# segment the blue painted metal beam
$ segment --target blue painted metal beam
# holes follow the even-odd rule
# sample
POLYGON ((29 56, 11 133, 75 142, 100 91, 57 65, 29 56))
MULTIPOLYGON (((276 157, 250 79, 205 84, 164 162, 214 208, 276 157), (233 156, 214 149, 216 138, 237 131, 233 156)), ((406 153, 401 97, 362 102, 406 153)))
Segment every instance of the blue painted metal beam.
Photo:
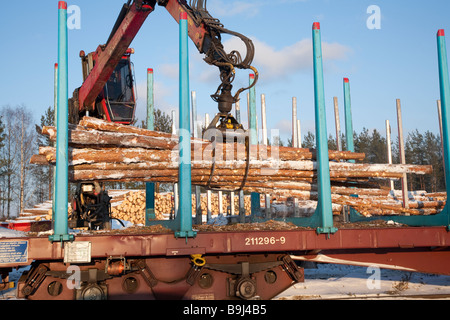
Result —
MULTIPOLYGON (((448 69, 447 51, 446 46, 445 36, 445 32, 442 28, 441 30, 439 30, 437 35, 438 51, 439 71, 440 85, 441 107, 443 132, 444 158, 445 172, 450 172, 450 130, 449 126, 450 120, 450 83, 448 69)), ((446 178, 447 194, 450 190, 450 174, 446 174, 446 178)))
POLYGON ((58 83, 57 130, 56 164, 55 201, 55 214, 53 223, 54 234, 49 236, 49 240, 53 242, 73 241, 74 236, 68 233, 68 142, 68 41, 67 18, 67 3, 61 0, 58 4, 58 83))
MULTIPOLYGON (((257 127, 256 112, 256 89, 254 85, 253 87, 249 89, 249 127, 250 141, 250 145, 257 145, 258 143, 257 127)), ((250 74, 249 79, 249 84, 250 86, 254 83, 255 79, 255 75, 254 74, 250 74)))
MULTIPOLYGON (((450 84, 448 67, 447 48, 446 49, 445 31, 441 28, 437 34, 438 56, 438 63, 440 83, 441 106, 443 135, 443 154, 445 170, 446 188, 447 194, 450 194, 450 172, 450 120, 450 84)), ((449 205, 448 202, 441 214, 444 218, 444 222, 450 230, 450 214, 449 205)))
MULTIPOLYGON (((147 123, 146 125, 148 130, 155 131, 155 122, 154 91, 154 74, 153 69, 149 68, 147 71, 147 123)), ((156 219, 155 208, 155 183, 146 183, 146 206, 145 223, 148 227, 150 221, 156 219)))
POLYGON ((188 28, 187 13, 183 12, 180 16, 180 59, 179 63, 180 67, 179 118, 179 156, 180 160, 179 169, 179 215, 178 213, 179 226, 178 231, 175 232, 175 236, 183 238, 194 237, 197 235, 192 228, 192 222, 191 171, 191 145, 190 122, 190 101, 189 96, 190 92, 189 83, 189 73, 188 28))
MULTIPOLYGON (((440 29, 437 34, 438 63, 440 86, 442 116, 443 134, 443 149, 445 172, 449 172, 450 168, 450 112, 450 84, 448 68, 447 51, 446 47, 445 34, 444 30, 440 29)), ((443 210, 439 213, 435 215, 423 216, 397 216, 365 218, 354 210, 351 210, 350 221, 354 222, 372 220, 376 219, 383 220, 390 220, 410 226, 446 226, 449 231, 450 229, 450 213, 449 204, 447 203, 443 210)), ((450 192, 450 175, 446 175, 446 189, 448 195, 450 192)))
MULTIPOLYGON (((354 146, 353 128, 352 119, 351 100, 349 79, 348 78, 344 78, 344 86, 343 84, 344 90, 344 102, 345 118, 346 138, 347 150, 353 152, 355 151, 354 146)), ((354 160, 350 160, 349 162, 355 162, 354 160)))
POLYGON ((318 203, 316 211, 319 215, 321 219, 321 226, 317 228, 317 233, 334 233, 338 230, 333 227, 333 219, 331 195, 331 188, 329 162, 328 139, 327 133, 325 101, 323 72, 322 51, 321 41, 320 24, 316 22, 313 25, 313 43, 314 65, 315 118, 316 134, 317 163, 318 181, 318 203))
POLYGON ((312 216, 308 217, 301 217, 297 216, 284 218, 283 221, 292 223, 298 226, 315 228, 317 233, 330 235, 338 230, 333 225, 333 220, 331 196, 331 187, 329 165, 328 144, 326 120, 324 86, 322 56, 320 26, 320 23, 313 23, 313 42, 314 64, 315 115, 316 135, 317 162, 318 182, 318 203, 317 208, 312 216))

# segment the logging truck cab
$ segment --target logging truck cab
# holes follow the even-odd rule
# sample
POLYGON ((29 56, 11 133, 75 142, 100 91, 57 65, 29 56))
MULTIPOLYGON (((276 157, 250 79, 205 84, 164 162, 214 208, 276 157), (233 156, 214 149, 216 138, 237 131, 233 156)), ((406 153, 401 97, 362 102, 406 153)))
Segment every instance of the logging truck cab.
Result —
MULTIPOLYGON (((79 89, 75 89, 74 96, 69 103, 69 121, 74 124, 78 123, 79 119, 86 115, 97 118, 103 119, 109 122, 113 122, 128 125, 134 122, 136 104, 134 68, 130 58, 135 49, 129 48, 117 64, 109 79, 106 82, 100 93, 90 108, 80 108, 78 101, 78 95, 79 89)), ((84 51, 79 52, 82 64, 83 82, 87 80, 88 76, 95 65, 98 55, 98 50, 104 50, 102 45, 97 51, 86 55, 84 51)))

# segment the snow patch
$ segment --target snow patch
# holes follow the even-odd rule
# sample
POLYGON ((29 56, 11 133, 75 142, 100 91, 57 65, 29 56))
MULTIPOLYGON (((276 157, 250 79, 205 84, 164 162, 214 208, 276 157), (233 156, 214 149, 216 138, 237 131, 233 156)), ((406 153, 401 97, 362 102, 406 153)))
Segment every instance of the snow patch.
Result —
POLYGON ((25 232, 13 230, 2 227, 0 227, 0 238, 11 238, 26 237, 26 233, 25 232))

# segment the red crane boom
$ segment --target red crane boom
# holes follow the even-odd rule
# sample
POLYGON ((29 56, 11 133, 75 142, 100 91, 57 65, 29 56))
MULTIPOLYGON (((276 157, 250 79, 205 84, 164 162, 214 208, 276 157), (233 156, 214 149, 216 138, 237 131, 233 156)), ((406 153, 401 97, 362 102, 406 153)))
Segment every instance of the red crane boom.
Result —
MULTIPOLYGON (((139 31, 149 14, 154 11, 157 2, 167 10, 178 23, 181 11, 188 13, 189 36, 196 46, 200 53, 206 54, 205 62, 218 67, 220 71, 221 84, 212 98, 219 103, 219 110, 222 115, 228 115, 232 108, 232 104, 239 100, 239 94, 248 88, 239 89, 235 96, 231 96, 232 84, 236 68, 243 69, 252 69, 257 77, 257 70, 251 66, 254 54, 253 44, 250 39, 242 35, 224 28, 217 19, 212 18, 204 6, 203 1, 190 1, 196 3, 196 7, 189 6, 185 0, 130 0, 123 7, 106 45, 100 45, 96 51, 86 56, 83 51, 79 54, 83 61, 83 70, 84 82, 80 88, 76 90, 71 100, 70 115, 71 122, 77 123, 79 118, 88 112, 92 112, 93 116, 102 117, 106 120, 118 122, 112 115, 112 109, 109 105, 108 92, 101 93, 107 87, 108 81, 118 82, 116 78, 111 78, 122 60, 127 60, 127 52, 131 43, 139 31), (238 52, 226 53, 221 42, 221 33, 226 33, 240 37, 247 47, 247 54, 243 60, 238 52)), ((133 117, 135 104, 134 95, 128 100, 119 102, 128 102, 127 107, 133 109, 133 117)), ((132 75, 127 85, 132 89, 132 75)), ((133 121, 129 120, 121 122, 129 124, 133 121)))

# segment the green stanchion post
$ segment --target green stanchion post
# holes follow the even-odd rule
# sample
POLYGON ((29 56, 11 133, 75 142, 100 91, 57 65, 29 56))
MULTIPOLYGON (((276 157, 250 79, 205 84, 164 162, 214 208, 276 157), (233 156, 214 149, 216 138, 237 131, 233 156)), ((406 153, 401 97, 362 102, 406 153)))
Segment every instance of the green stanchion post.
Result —
MULTIPOLYGON (((352 117, 351 102, 350 85, 349 80, 348 78, 344 78, 343 82, 345 83, 343 84, 344 90, 344 100, 345 120, 346 138, 347 150, 353 152, 354 152, 354 143, 353 130, 352 117)), ((353 160, 349 160, 349 162, 355 163, 355 161, 353 160)))
MULTIPOLYGON (((444 29, 440 29, 437 34, 439 76, 440 82, 440 89, 442 121, 443 141, 443 154, 445 170, 446 189, 448 195, 450 192, 450 144, 450 129, 449 125, 450 121, 450 84, 448 66, 447 52, 444 29)), ((450 230, 450 214, 447 203, 441 215, 446 215, 446 219, 444 222, 450 230)))
POLYGON ((183 238, 195 237, 196 235, 192 228, 192 222, 191 171, 191 142, 190 125, 189 72, 188 29, 187 12, 181 12, 180 19, 180 73, 179 124, 179 140, 179 155, 180 159, 179 170, 179 224, 179 230, 175 232, 175 236, 183 238))
POLYGON ((67 3, 61 0, 58 4, 58 12, 59 16, 58 23, 58 88, 57 93, 58 97, 57 116, 57 126, 58 130, 57 134, 56 161, 55 200, 54 233, 53 235, 49 236, 49 240, 53 242, 61 242, 74 240, 74 236, 68 233, 68 39, 67 16, 67 3))
POLYGON ((329 165, 328 142, 326 119, 323 68, 320 23, 313 23, 313 43, 314 65, 315 118, 317 151, 318 193, 318 200, 317 211, 321 218, 321 227, 316 228, 318 233, 334 233, 338 230, 333 227, 333 220, 331 194, 330 172, 329 165))
MULTIPOLYGON (((445 172, 449 172, 450 168, 450 129, 449 125, 450 119, 450 112, 449 108, 450 98, 450 84, 448 68, 447 52, 445 38, 445 33, 443 29, 440 29, 437 34, 438 63, 441 104, 442 118, 443 140, 443 153, 445 172)), ((439 214, 431 215, 403 216, 375 217, 367 218, 361 215, 352 209, 350 217, 351 222, 367 221, 376 219, 379 220, 389 220, 411 226, 446 226, 450 231, 450 217, 449 204, 447 203, 443 210, 439 214)), ((447 193, 450 193, 450 174, 445 174, 447 193)))

